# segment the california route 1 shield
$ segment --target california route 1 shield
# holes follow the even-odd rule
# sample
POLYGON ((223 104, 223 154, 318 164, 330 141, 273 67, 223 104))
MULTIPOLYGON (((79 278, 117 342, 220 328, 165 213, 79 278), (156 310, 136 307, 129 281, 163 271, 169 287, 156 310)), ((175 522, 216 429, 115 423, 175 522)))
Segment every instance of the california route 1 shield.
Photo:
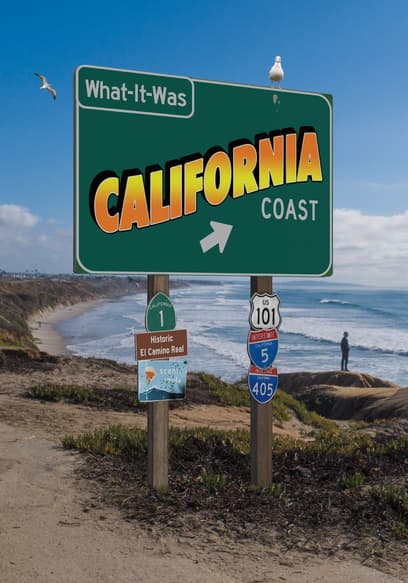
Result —
POLYGON ((146 310, 145 321, 146 330, 150 332, 156 332, 172 330, 176 327, 176 322, 175 309, 168 296, 162 292, 158 292, 150 301, 146 310))
POLYGON ((256 293, 252 295, 250 302, 250 313, 249 320, 250 324, 253 329, 262 329, 264 330, 274 328, 278 328, 281 322, 279 309, 280 299, 276 294, 271 295, 269 294, 260 294, 256 293))
POLYGON ((248 354, 252 363, 257 367, 262 369, 266 369, 270 367, 274 361, 278 350, 278 335, 276 329, 274 328, 270 330, 263 330, 251 331, 249 332, 247 344, 248 354))
POLYGON ((253 398, 260 404, 265 404, 272 399, 276 392, 278 384, 278 372, 276 368, 260 369, 253 365, 250 365, 248 372, 248 384, 249 390, 253 398))

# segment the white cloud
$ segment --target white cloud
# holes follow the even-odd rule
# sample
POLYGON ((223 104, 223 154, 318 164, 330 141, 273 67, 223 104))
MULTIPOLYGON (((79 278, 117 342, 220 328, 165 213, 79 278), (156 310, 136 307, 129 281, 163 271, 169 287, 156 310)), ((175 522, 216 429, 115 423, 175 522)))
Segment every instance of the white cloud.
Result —
POLYGON ((0 227, 2 232, 17 228, 21 228, 23 229, 35 226, 38 222, 38 218, 27 209, 18 205, 12 204, 2 204, 0 207, 0 227))
POLYGON ((47 221, 42 221, 27 208, 13 204, 0 204, 0 268, 10 272, 32 270, 37 270, 43 272, 70 272, 72 268, 72 231, 67 229, 63 231, 47 221))
MULTIPOLYGON (((335 209, 334 214, 334 281, 385 287, 408 288, 408 211, 391 216, 369 215, 358 210, 348 209, 335 209)), ((51 224, 46 220, 42 220, 23 207, 11 204, 2 204, 0 208, 0 268, 9 271, 22 271, 36 269, 43 272, 72 272, 72 227, 58 223, 51 224)))
POLYGON ((337 280, 347 282, 386 287, 408 287, 408 211, 403 213, 390 216, 374 215, 367 215, 358 210, 344 209, 336 209, 334 213, 334 270, 337 280))

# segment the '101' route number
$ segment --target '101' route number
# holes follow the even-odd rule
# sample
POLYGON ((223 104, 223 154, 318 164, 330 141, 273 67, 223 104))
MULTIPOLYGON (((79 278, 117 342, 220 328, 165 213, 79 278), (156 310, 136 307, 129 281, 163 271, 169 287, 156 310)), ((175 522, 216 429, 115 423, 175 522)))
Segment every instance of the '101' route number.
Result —
POLYGON ((271 309, 267 307, 261 308, 256 308, 256 317, 257 327, 262 327, 262 325, 269 328, 275 327, 275 311, 276 313, 275 307, 271 309))

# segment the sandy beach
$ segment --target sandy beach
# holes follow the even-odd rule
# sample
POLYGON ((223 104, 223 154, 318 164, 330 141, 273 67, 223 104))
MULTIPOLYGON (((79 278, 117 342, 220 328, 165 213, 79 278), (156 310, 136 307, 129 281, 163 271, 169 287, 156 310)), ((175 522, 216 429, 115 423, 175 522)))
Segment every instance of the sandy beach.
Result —
POLYGON ((60 305, 53 309, 47 309, 36 312, 28 319, 28 323, 35 342, 39 349, 52 355, 69 355, 70 351, 66 347, 66 343, 62 334, 60 334, 56 326, 60 322, 74 318, 91 309, 104 300, 101 299, 82 302, 68 306, 64 305, 60 305))

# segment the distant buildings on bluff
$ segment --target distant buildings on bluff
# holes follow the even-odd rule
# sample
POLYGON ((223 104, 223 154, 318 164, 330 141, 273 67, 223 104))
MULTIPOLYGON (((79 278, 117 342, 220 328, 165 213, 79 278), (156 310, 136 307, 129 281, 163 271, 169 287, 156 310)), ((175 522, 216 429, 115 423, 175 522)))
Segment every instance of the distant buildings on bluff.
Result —
MULTIPOLYGON (((0 280, 33 279, 68 281, 77 280, 85 278, 88 280, 97 279, 105 279, 111 277, 110 275, 100 275, 78 274, 56 273, 52 274, 39 272, 38 270, 27 270, 20 272, 8 272, 0 268, 0 280)), ((133 281, 138 282, 141 278, 140 276, 120 275, 115 275, 114 278, 127 278, 128 281, 133 281)))
POLYGON ((20 272, 8 272, 4 270, 0 269, 0 278, 3 279, 47 279, 70 280, 79 276, 72 274, 56 274, 42 273, 37 270, 27 270, 20 272))

